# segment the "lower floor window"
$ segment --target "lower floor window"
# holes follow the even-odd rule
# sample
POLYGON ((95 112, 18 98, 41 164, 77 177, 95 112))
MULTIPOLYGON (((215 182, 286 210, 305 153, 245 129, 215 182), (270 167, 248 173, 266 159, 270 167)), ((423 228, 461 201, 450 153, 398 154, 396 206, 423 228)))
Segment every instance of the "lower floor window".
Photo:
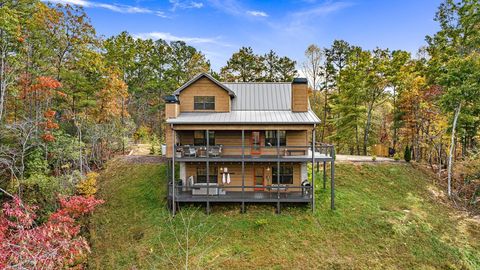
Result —
MULTIPOLYGON (((282 184, 293 184, 293 166, 280 165, 280 171, 279 176, 280 174, 280 179, 279 183, 282 184)), ((277 181, 278 170, 277 166, 273 166, 272 169, 272 184, 277 184, 278 179, 277 181)))
MULTIPOLYGON (((207 173, 206 166, 204 167, 197 167, 197 183, 207 183, 207 173)), ((217 167, 211 166, 209 168, 209 182, 212 183, 218 183, 218 171, 217 167)))

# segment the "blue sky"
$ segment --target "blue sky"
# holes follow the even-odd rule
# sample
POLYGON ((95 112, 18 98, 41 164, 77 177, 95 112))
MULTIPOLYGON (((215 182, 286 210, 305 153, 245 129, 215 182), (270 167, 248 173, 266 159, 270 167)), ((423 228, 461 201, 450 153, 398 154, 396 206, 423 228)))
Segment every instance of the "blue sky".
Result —
POLYGON ((218 71, 226 62, 230 56, 242 46, 251 46, 256 53, 264 53, 272 49, 282 56, 287 56, 297 61, 297 65, 300 69, 306 47, 312 43, 322 46, 328 46, 336 39, 344 39, 350 43, 368 49, 378 47, 394 49, 403 49, 415 53, 419 47, 425 45, 424 36, 438 31, 438 25, 433 19, 441 0, 342 0, 338 1, 304 0, 277 1, 199 0, 115 0, 45 0, 43 1, 77 4, 84 7, 99 35, 107 37, 126 31, 139 38, 162 38, 166 40, 183 40, 205 53, 212 64, 212 68, 218 71))

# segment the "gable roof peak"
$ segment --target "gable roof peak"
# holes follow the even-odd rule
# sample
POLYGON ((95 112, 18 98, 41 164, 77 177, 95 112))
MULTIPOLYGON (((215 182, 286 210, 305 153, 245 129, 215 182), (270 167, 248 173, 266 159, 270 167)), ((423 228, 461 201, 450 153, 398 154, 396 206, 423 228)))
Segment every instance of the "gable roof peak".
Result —
POLYGON ((230 96, 232 97, 236 97, 235 93, 229 88, 225 85, 214 78, 214 77, 207 73, 203 72, 204 73, 200 73, 195 76, 179 88, 173 92, 173 95, 179 95, 181 91, 182 91, 195 82, 204 77, 208 78, 210 80, 226 91, 227 91, 230 96))

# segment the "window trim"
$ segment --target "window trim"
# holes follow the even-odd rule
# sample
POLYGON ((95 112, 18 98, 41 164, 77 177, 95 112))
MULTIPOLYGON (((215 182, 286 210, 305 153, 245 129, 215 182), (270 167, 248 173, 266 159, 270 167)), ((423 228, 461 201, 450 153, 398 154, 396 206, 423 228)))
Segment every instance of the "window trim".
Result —
POLYGON ((193 107, 194 110, 203 111, 203 110, 210 111, 215 110, 215 96, 194 96, 194 109, 193 107), (209 101, 210 98, 213 101, 209 101), (208 108, 211 106, 213 108, 208 108))
MULTIPOLYGON (((196 183, 207 183, 206 170, 206 166, 197 166, 196 169, 196 183), (205 174, 200 174, 200 173, 204 173, 205 174), (202 179, 200 182, 199 179, 202 179), (203 170, 204 172, 201 171, 203 170)), ((209 167, 210 171, 209 177, 210 179, 210 184, 218 184, 218 167, 216 166, 211 166, 209 167)))
POLYGON ((277 145, 277 139, 279 135, 279 134, 283 134, 283 138, 281 135, 280 138, 280 147, 282 146, 286 146, 286 142, 287 132, 284 130, 266 130, 265 133, 265 147, 276 147, 277 145), (273 135, 273 137, 269 137, 269 135, 273 135))
MULTIPOLYGON (((294 179, 294 169, 292 165, 281 165, 280 168, 280 179, 279 184, 288 184, 293 185, 294 179), (287 169, 291 171, 290 172, 286 171, 287 169), (288 182, 285 180, 289 180, 288 182)), ((277 176, 276 174, 277 166, 272 166, 272 184, 277 184, 277 176)))
MULTIPOLYGON (((195 130, 193 136, 193 145, 196 146, 206 146, 206 131, 204 130, 195 130), (202 137, 197 137, 195 136, 199 134, 202 134, 202 137)), ((209 145, 211 146, 215 145, 215 131, 209 131, 208 137, 209 139, 209 145)))

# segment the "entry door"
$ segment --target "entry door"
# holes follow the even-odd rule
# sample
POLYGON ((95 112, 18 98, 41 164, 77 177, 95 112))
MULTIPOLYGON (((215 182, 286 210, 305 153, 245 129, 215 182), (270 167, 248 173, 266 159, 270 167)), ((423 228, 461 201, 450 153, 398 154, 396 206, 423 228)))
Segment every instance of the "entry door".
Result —
POLYGON ((254 190, 257 191, 263 191, 265 188, 264 167, 254 167, 254 186, 255 186, 254 190))
POLYGON ((255 155, 260 155, 261 153, 261 149, 260 145, 261 141, 260 140, 260 131, 252 131, 251 142, 251 152, 252 156, 255 155))

